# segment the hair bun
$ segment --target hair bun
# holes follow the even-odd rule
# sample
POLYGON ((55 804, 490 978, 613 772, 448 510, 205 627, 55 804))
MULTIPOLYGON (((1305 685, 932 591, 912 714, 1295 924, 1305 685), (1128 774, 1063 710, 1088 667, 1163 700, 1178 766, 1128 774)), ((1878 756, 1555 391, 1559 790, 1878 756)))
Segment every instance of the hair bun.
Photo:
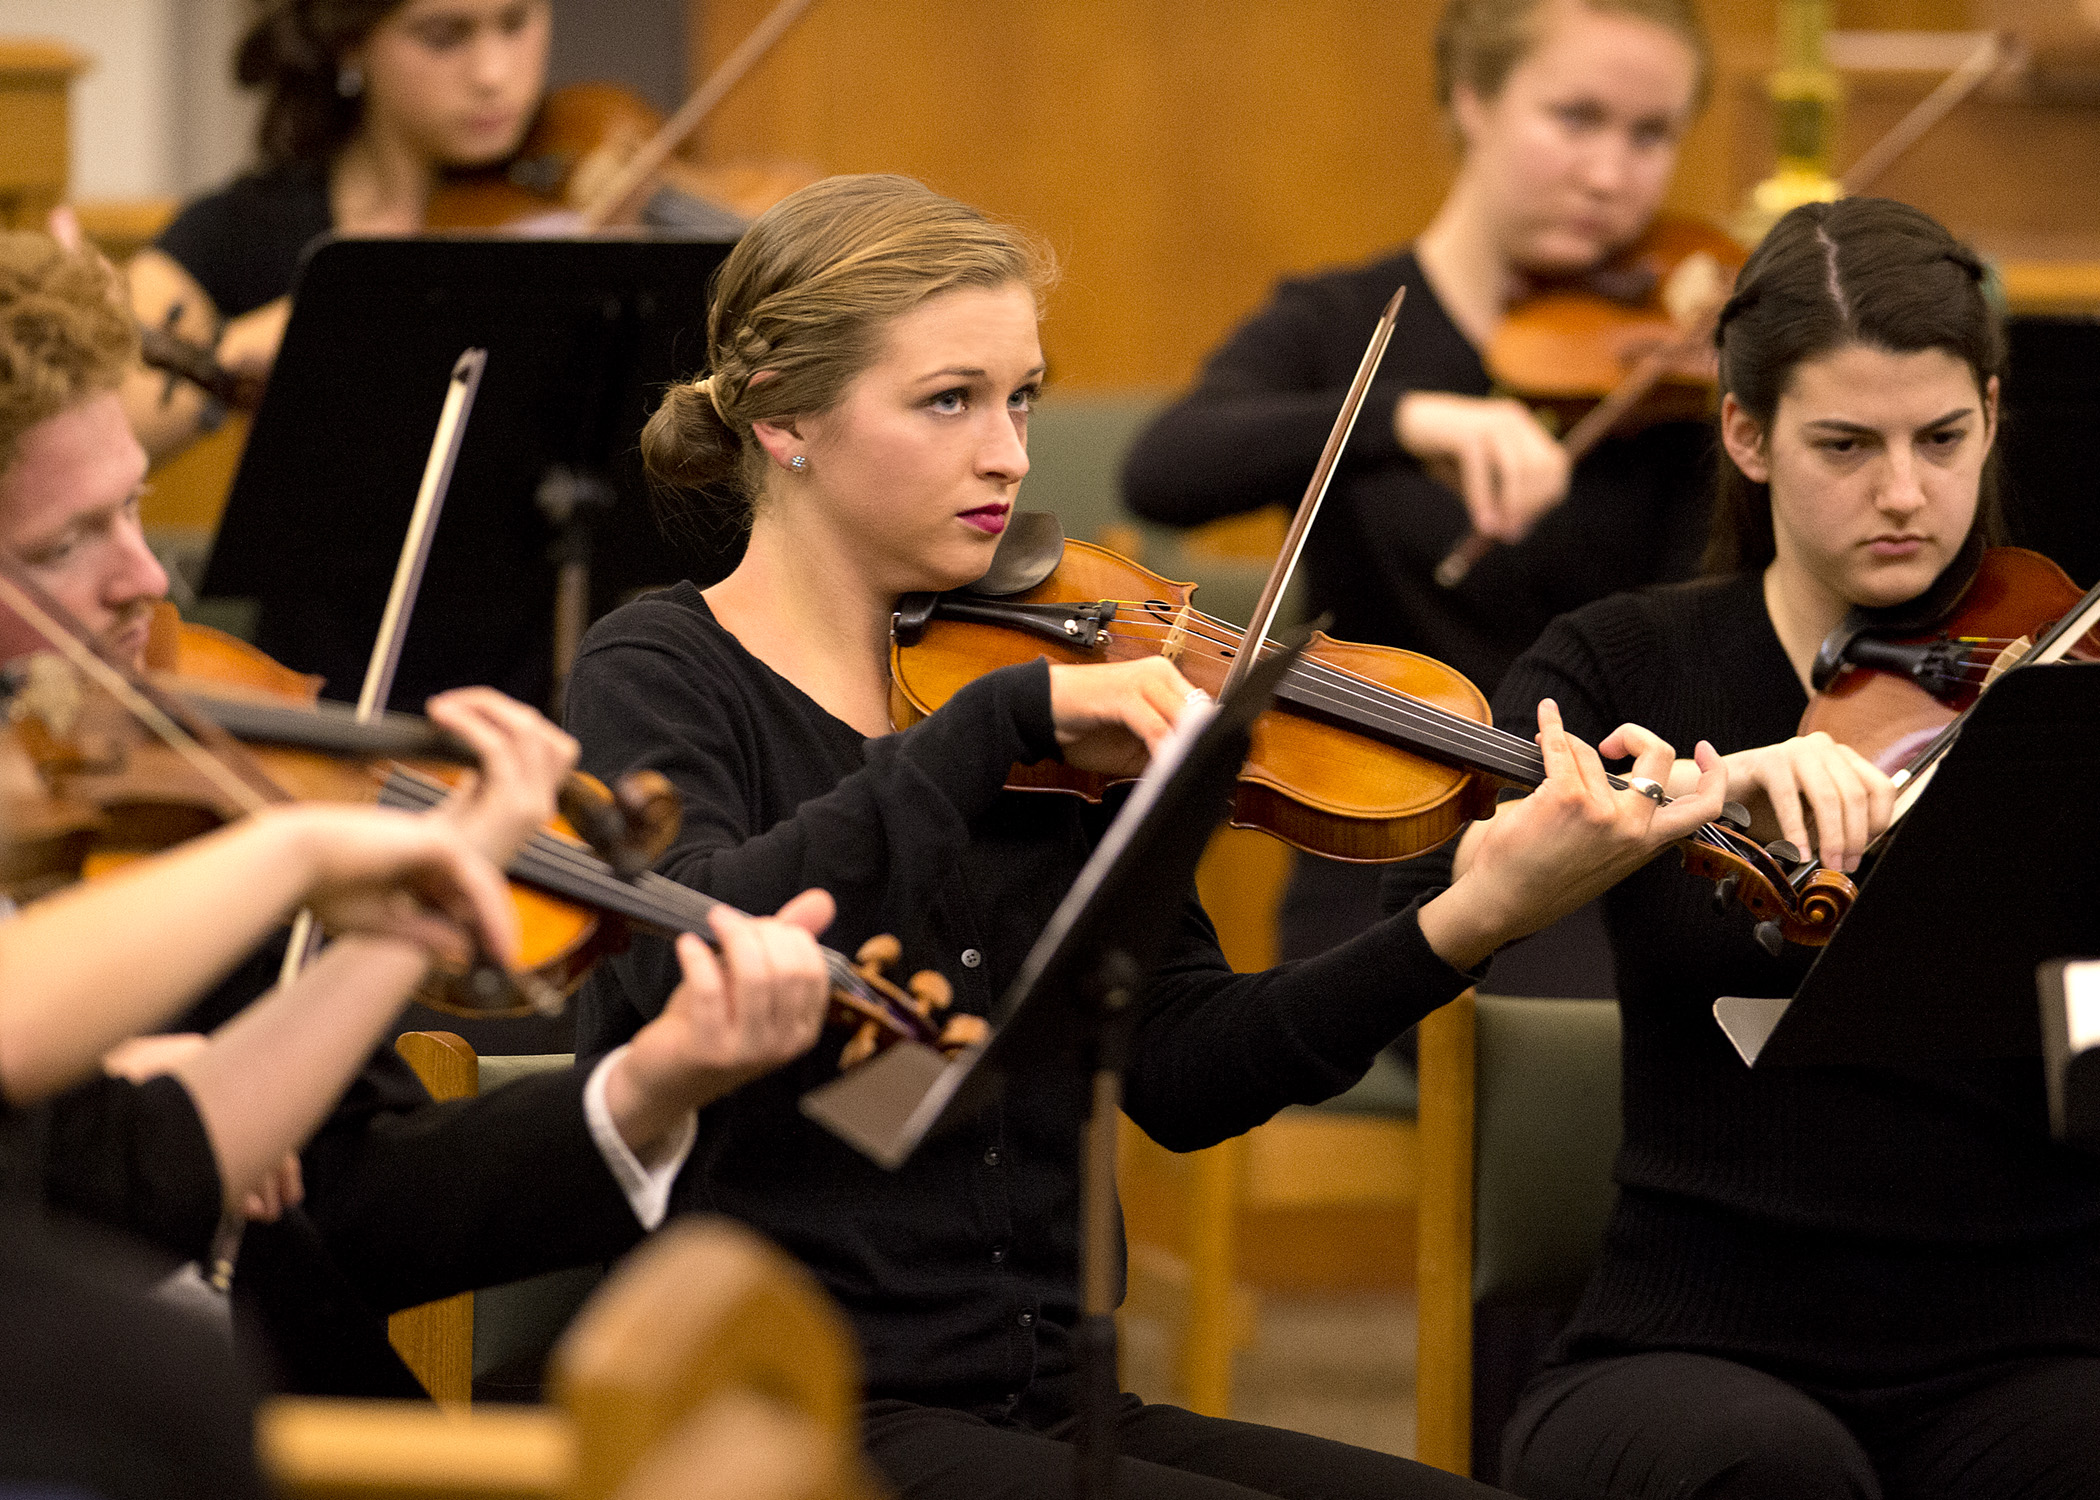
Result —
POLYGON ((1969 245, 1958 243, 1945 252, 1946 258, 1965 271, 1973 281, 1982 284, 1990 278, 1990 268, 1969 245))

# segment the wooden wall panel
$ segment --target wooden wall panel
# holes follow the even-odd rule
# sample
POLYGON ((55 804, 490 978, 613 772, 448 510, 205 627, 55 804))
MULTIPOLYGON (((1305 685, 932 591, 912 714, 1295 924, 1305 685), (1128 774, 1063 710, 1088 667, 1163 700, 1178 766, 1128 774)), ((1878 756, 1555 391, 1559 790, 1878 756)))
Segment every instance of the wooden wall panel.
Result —
MULTIPOLYGON (((1074 0, 1024 7, 963 0, 935 7, 903 0, 819 0, 804 21, 720 112, 706 134, 707 157, 794 157, 829 171, 896 170, 1024 224, 1054 244, 1066 267, 1043 332, 1055 380, 1070 388, 1172 385, 1187 380, 1204 350, 1259 301, 1280 273, 1364 256, 1401 240, 1428 219, 1452 165, 1431 107, 1425 36, 1417 6, 1317 0, 1287 6, 1074 0)), ((695 29, 706 62, 732 46, 765 8, 764 0, 714 0, 695 29)))
MULTIPOLYGON (((704 159, 789 158, 829 171, 897 170, 1026 225, 1056 246, 1067 269, 1043 331, 1055 381, 1067 389, 1181 385, 1207 350, 1262 299, 1278 276, 1367 256, 1403 241, 1428 222, 1449 179, 1454 157, 1431 99, 1429 48, 1438 0, 1121 0, 1055 0, 1023 6, 979 0, 821 0, 719 111, 697 148, 704 159)), ((1724 87, 1688 141, 1672 205, 1723 218, 1737 203, 1736 143, 1758 101, 1724 87)), ((771 0, 690 0, 694 77, 728 52, 770 6, 771 0)), ((1834 20, 1844 27, 1964 27, 1968 0, 1838 0, 1834 20)), ((1702 0, 1724 52, 1769 44, 1778 0, 1702 0)))

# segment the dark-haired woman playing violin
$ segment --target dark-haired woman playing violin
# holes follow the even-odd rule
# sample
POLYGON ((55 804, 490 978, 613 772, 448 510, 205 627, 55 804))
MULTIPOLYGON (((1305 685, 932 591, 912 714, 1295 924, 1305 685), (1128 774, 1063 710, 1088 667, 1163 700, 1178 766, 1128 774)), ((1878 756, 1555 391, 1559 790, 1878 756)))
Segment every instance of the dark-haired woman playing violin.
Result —
MULTIPOLYGON (((1503 1436, 1503 1483, 1533 1497, 2063 1497, 2100 1495, 2100 1161, 2048 1139, 2040 1073, 2032 1058, 1889 1067, 1746 1069, 1711 1017, 1716 996, 1792 994, 1810 961, 1804 951, 1769 956, 1658 860, 1604 898, 1623 999, 1625 1135, 1603 1261, 1549 1367, 1532 1385, 1503 1436)), ((1775 228, 1745 268, 1720 323, 1721 434, 1730 462, 1717 506, 1708 579, 1601 601, 1557 621, 1503 680, 1496 711, 1510 725, 1548 694, 1608 754, 1651 750, 1659 736, 1704 735, 1723 750, 1730 794, 1828 865, 1851 870, 1892 815, 1889 778, 1827 735, 1798 736, 1816 646, 1852 609, 1897 607, 1969 572, 1997 523, 1991 465, 2005 343, 1975 256, 1922 213, 1887 201, 1859 199, 1798 209, 1775 228)), ((1393 871, 1388 900, 1449 875, 1449 856, 1393 871)), ((1459 842, 1460 870, 1493 820, 1459 842)))
MULTIPOLYGON (((653 472, 747 511, 750 545, 733 574, 704 592, 688 583, 614 611, 587 638, 571 682, 568 718, 592 770, 656 767, 684 796, 684 828, 660 869, 734 902, 817 883, 838 901, 835 940, 849 949, 882 930, 899 936, 907 969, 937 969, 966 1013, 987 1014, 1084 862, 1101 822, 1073 799, 1004 791, 1011 764, 1061 757, 1089 768, 1134 771, 1186 708, 1193 690, 1168 662, 1016 667, 984 675, 911 730, 889 732, 887 630, 899 595, 969 583, 987 567, 1028 468, 1025 430, 1044 367, 1036 326, 1042 259, 1015 232, 901 178, 833 178, 785 199, 757 222, 724 263, 708 325, 708 376, 673 389, 642 439, 653 472)), ((1017 1087, 967 1127, 927 1143, 899 1172, 878 1169, 800 1114, 796 1101, 837 1066, 827 1050, 710 1109, 673 1201, 743 1217, 808 1262, 856 1324, 866 1360, 865 1445, 899 1492, 913 1497, 1068 1494, 1076 1284, 1076 1161, 1086 1091, 1060 1078, 1017 1087)), ((1145 999, 1128 1077, 1127 1112, 1161 1142, 1192 1150, 1349 1085, 1396 1032, 1460 991, 1495 945, 1546 921, 1718 809, 1714 781, 1667 809, 1603 782, 1592 750, 1564 736, 1549 705, 1537 725, 1552 778, 1500 824, 1466 877, 1320 960, 1260 974, 1233 975, 1193 899, 1145 999)), ((1121 1492, 1157 1497, 1475 1494, 1469 1483, 1395 1458, 1128 1400, 1120 1412, 1121 1492)), ((663 947, 644 943, 594 976, 580 1002, 579 1049, 613 1046, 654 1013, 675 980, 663 947)))
MULTIPOLYGON (((1337 638, 1414 649, 1449 664, 1489 693, 1517 655, 1556 614, 1615 590, 1693 574, 1704 530, 1707 435, 1694 424, 1669 423, 1605 443, 1577 468, 1523 402, 1495 390, 1483 358, 1510 309, 1531 291, 1581 280, 1643 234, 1658 211, 1711 68, 1706 32, 1691 0, 1447 0, 1436 33, 1437 95, 1461 154, 1458 174, 1432 222, 1409 247, 1366 264, 1288 281, 1211 355, 1194 389, 1166 410, 1131 450, 1123 475, 1125 501, 1142 516, 1177 526, 1298 499, 1379 310, 1398 285, 1409 288, 1401 323, 1304 555, 1311 608, 1332 613, 1337 638), (1469 527, 1501 543, 1454 589, 1434 581, 1435 568, 1469 527)), ((1281 922, 1286 955, 1314 952, 1376 918, 1375 870, 1302 858, 1281 922)))
MULTIPOLYGON (((313 239, 331 230, 356 234, 412 234, 424 228, 429 198, 444 171, 500 163, 520 146, 541 100, 551 31, 550 0, 267 0, 234 59, 239 80, 263 94, 256 169, 192 204, 129 267, 131 299, 141 322, 159 328, 178 309, 173 331, 214 348, 222 366, 266 376, 282 339, 299 255, 313 239)), ((148 452, 158 459, 190 442, 211 417, 204 394, 149 370, 134 377, 125 390, 126 411, 148 452)))

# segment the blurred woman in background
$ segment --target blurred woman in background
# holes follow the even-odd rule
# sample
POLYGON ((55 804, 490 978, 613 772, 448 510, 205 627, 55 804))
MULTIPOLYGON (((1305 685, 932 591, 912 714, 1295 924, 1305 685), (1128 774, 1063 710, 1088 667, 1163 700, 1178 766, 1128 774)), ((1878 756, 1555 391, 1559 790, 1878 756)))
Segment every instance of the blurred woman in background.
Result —
MULTIPOLYGON (((238 81, 262 94, 257 167, 190 205, 129 266, 131 299, 139 319, 214 349, 221 364, 238 373, 268 374, 291 311, 288 297, 303 250, 320 234, 411 234, 425 228, 428 199, 447 171, 498 164, 518 150, 542 100, 551 32, 551 0, 268 0, 237 50, 238 81)), ((124 391, 127 414, 150 455, 163 458, 214 424, 219 413, 202 391, 146 369, 124 391)))
MULTIPOLYGON (((1509 309, 1535 290, 1581 281, 1645 233, 1662 205, 1682 139, 1707 91, 1711 66, 1707 36, 1692 0, 1449 0, 1435 35, 1437 90, 1462 153, 1458 174, 1432 223, 1410 246, 1365 265, 1288 281, 1210 357, 1194 389, 1162 414, 1131 451, 1124 472, 1125 500, 1141 516, 1179 526, 1299 499, 1382 305, 1404 284, 1409 300, 1304 556, 1312 610, 1331 612, 1335 637, 1415 649, 1458 669, 1490 695, 1508 665, 1556 614, 1617 590, 1693 573, 1704 534, 1706 433, 1694 423, 1670 423, 1603 444, 1576 467, 1525 405, 1495 391, 1482 357, 1509 309), (1469 528, 1500 543, 1455 589, 1435 582, 1434 569, 1469 528)), ((1281 921, 1285 957, 1320 951, 1377 919, 1376 870, 1301 856, 1281 921)))

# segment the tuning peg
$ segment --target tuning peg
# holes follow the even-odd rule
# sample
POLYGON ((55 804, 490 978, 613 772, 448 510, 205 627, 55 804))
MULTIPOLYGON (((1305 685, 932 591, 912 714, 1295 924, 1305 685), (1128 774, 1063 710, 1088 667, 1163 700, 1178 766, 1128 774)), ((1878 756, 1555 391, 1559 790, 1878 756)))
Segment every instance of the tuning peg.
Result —
POLYGON ((1754 935, 1759 944, 1771 956, 1776 958, 1780 956, 1786 943, 1779 923, 1769 920, 1758 923, 1754 930, 1754 935))
POLYGON ((1739 833, 1747 833, 1751 825, 1751 816, 1744 804, 1734 801, 1724 802, 1717 820, 1739 833))
POLYGON ((952 1002, 952 987, 943 975, 931 970, 921 970, 911 977, 908 988, 921 1014, 930 1019, 935 1012, 947 1009, 952 1002))
POLYGON ((1798 866, 1807 862, 1806 856, 1792 843, 1784 839, 1776 839, 1765 845, 1765 852, 1776 861, 1787 866, 1798 866))
POLYGON ((1729 912, 1740 886, 1740 873, 1730 873, 1715 884, 1710 892, 1714 911, 1720 915, 1725 915, 1729 912))
POLYGON ((842 1071, 852 1068, 874 1054, 878 1043, 878 1029, 874 1021, 863 1021, 840 1053, 839 1064, 842 1071))
POLYGON ((884 970, 900 961, 902 952, 901 942, 892 934, 877 934, 864 942, 856 952, 855 958, 857 965, 872 966, 878 970, 884 970))

